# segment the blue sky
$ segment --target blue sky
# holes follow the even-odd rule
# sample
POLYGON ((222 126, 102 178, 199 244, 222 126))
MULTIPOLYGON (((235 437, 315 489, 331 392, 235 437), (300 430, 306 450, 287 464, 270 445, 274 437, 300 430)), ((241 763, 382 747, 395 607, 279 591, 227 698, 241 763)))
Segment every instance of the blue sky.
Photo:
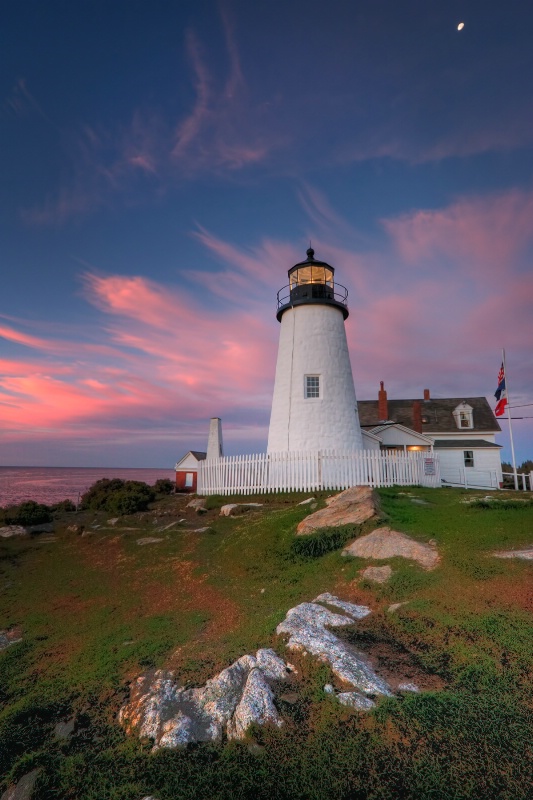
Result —
MULTIPOLYGON (((276 293, 286 282, 286 269, 303 258, 310 239, 318 256, 336 266, 336 278, 350 289, 347 331, 358 398, 374 398, 383 379, 391 397, 416 397, 429 387, 433 397, 493 395, 504 346, 514 415, 533 418, 532 364, 533 242, 533 8, 522 2, 290 2, 58 2, 5 3, 0 40, 0 256, 2 271, 0 302, 0 463, 14 465, 169 466, 189 448, 204 449, 210 416, 222 416, 227 453, 265 450, 277 346, 276 293)), ((533 420, 524 418, 513 425, 518 462, 533 457, 533 420)), ((507 426, 499 439, 509 457, 507 426)))

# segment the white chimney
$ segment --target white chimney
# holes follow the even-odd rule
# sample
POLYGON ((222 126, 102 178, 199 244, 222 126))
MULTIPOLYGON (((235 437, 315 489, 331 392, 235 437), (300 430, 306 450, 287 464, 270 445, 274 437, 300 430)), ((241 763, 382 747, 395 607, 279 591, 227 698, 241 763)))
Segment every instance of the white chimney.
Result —
POLYGON ((222 428, 221 419, 217 417, 215 418, 211 418, 209 432, 207 449, 206 460, 211 460, 219 458, 223 456, 223 449, 222 428))

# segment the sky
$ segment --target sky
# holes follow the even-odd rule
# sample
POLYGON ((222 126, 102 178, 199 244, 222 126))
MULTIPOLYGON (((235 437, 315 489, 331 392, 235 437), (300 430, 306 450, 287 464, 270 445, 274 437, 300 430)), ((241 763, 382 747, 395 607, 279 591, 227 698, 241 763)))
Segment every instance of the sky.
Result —
MULTIPOLYGON (((427 387, 433 397, 487 396, 492 404, 504 347, 510 392, 517 463, 533 456, 533 5, 522 0, 404 0, 220 0, 67 0, 4 0, 0 13, 0 465, 170 467, 189 449, 205 450, 210 416, 222 417, 226 454, 265 452, 279 333, 275 293, 287 283, 287 269, 303 258, 311 240, 317 258, 334 265, 336 280, 348 288, 350 314, 346 326, 357 398, 374 399, 383 379, 390 398, 421 397, 427 387)), ((508 421, 501 421, 503 457, 510 460, 508 421)))

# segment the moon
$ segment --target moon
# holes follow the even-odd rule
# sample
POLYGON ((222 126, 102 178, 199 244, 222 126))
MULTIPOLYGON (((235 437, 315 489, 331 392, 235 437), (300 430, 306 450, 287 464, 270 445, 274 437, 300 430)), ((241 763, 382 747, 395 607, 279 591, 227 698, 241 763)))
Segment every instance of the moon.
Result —
POLYGON ((457 27, 457 30, 460 31, 465 27, 465 23, 464 22, 460 22, 457 27))

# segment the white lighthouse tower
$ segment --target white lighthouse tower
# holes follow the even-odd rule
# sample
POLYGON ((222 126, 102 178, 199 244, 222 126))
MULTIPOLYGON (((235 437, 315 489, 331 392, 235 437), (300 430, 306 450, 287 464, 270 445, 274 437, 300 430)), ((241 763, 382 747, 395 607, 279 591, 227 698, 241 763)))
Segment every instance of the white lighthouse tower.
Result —
POLYGON ((332 449, 342 452, 361 450, 363 446, 355 392, 344 324, 348 314, 346 288, 334 282, 334 267, 314 259, 314 251, 310 248, 307 252, 307 260, 297 264, 288 270, 289 284, 278 292, 277 318, 281 325, 268 443, 268 452, 314 451, 332 449))

